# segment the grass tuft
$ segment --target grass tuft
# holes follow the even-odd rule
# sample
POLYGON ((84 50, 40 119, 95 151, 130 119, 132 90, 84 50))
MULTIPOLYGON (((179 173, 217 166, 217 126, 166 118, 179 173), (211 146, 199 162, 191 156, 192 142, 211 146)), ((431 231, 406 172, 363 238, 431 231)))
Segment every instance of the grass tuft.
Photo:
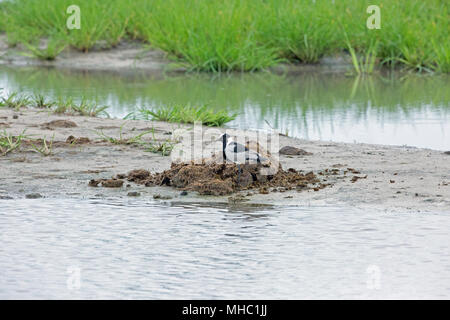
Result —
POLYGON ((45 136, 42 140, 42 146, 38 146, 34 144, 34 143, 30 141, 30 143, 34 150, 38 152, 42 155, 44 156, 48 156, 53 154, 53 148, 54 134, 52 138, 47 144, 46 138, 45 136))
POLYGON ((109 117, 107 110, 109 106, 101 106, 96 103, 98 102, 91 102, 84 98, 81 99, 80 103, 76 103, 72 97, 58 97, 58 99, 54 101, 46 99, 43 95, 37 94, 30 98, 26 95, 21 95, 17 92, 13 92, 7 97, 2 97, 0 101, 0 107, 12 108, 18 110, 18 109, 32 106, 39 109, 46 109, 58 114, 73 114, 92 117, 103 116, 109 117))
POLYGON ((98 103, 93 102, 89 102, 85 99, 83 98, 79 104, 72 104, 71 107, 72 111, 79 114, 79 115, 86 116, 95 117, 103 115, 109 117, 109 115, 106 111, 107 108, 108 110, 108 106, 100 106, 96 104, 98 103))
POLYGON ((47 100, 43 95, 39 94, 32 96, 33 103, 34 101, 34 107, 41 109, 48 109, 52 108, 55 104, 55 102, 51 101, 47 101, 47 100))
POLYGON ((377 54, 378 43, 376 42, 370 45, 364 55, 358 56, 354 49, 351 45, 349 41, 347 41, 348 49, 350 53, 352 61, 353 66, 355 71, 358 75, 363 74, 372 74, 374 70, 377 54))
POLYGON ((26 56, 35 57, 42 60, 52 61, 53 60, 65 49, 66 45, 66 44, 61 43, 61 41, 54 41, 52 40, 47 43, 47 45, 44 49, 26 42, 24 43, 25 47, 29 50, 29 54, 28 52, 23 52, 22 54, 26 56))
POLYGON ((22 142, 26 137, 25 133, 25 129, 19 136, 13 136, 10 134, 5 131, 7 130, 2 130, 4 131, 0 133, 0 153, 4 156, 20 147, 22 142))
POLYGON ((136 113, 129 114, 127 117, 137 119, 153 120, 170 122, 181 123, 191 123, 200 122, 204 125, 209 126, 221 126, 235 119, 237 114, 230 115, 225 111, 217 111, 205 105, 197 107, 186 105, 175 105, 173 106, 168 106, 159 108, 155 110, 152 110, 144 108, 139 109, 136 113))
POLYGON ((123 128, 125 124, 125 122, 120 128, 118 137, 109 136, 105 134, 102 130, 100 131, 96 131, 96 133, 100 136, 102 140, 110 143, 118 145, 125 144, 129 145, 136 144, 143 144, 144 142, 142 139, 143 136, 148 134, 152 132, 153 131, 146 131, 135 136, 129 138, 125 138, 123 134, 123 128))
POLYGON ((22 108, 28 107, 31 101, 28 96, 24 95, 20 95, 16 92, 13 92, 6 97, 2 97, 0 101, 0 107, 4 107, 11 108, 17 110, 21 109, 22 108))

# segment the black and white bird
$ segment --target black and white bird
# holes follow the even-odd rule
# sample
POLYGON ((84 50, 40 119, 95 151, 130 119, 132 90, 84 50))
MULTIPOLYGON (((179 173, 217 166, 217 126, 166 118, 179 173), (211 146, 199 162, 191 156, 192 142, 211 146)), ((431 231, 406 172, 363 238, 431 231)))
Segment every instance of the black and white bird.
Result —
POLYGON ((242 164, 260 164, 268 160, 262 156, 257 152, 248 148, 245 146, 235 141, 227 134, 224 134, 218 139, 222 141, 222 145, 223 159, 234 163, 238 165, 239 173, 238 171, 239 176, 238 180, 240 180, 241 169, 240 166, 242 164))

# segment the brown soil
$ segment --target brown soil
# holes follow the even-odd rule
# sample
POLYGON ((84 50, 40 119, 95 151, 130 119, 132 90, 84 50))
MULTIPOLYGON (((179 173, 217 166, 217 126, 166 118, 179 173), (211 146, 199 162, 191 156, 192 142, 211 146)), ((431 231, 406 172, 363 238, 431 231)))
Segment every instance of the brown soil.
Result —
POLYGON ((91 141, 89 138, 85 137, 79 137, 77 138, 72 135, 71 135, 67 138, 66 143, 73 144, 83 144, 90 143, 91 141))
POLYGON ((49 122, 48 122, 41 125, 42 127, 50 129, 57 128, 72 128, 77 127, 77 124, 74 122, 70 120, 54 120, 49 122))
POLYGON ((321 181, 317 175, 312 172, 304 173, 291 168, 285 171, 280 168, 275 175, 264 176, 259 174, 257 166, 243 166, 239 179, 238 168, 235 164, 219 164, 215 163, 210 165, 200 164, 172 164, 171 168, 160 173, 151 174, 149 171, 142 169, 134 170, 125 175, 118 175, 118 178, 125 178, 130 181, 148 186, 156 186, 166 185, 185 190, 189 190, 196 191, 204 195, 225 195, 242 190, 257 189, 261 193, 268 193, 270 188, 275 189, 272 191, 289 190, 296 189, 300 191, 307 190, 318 190, 330 185, 321 181))
POLYGON ((279 154, 284 155, 312 155, 312 153, 310 152, 308 152, 302 149, 290 146, 284 146, 279 150, 279 154))
POLYGON ((119 179, 100 179, 94 180, 95 179, 91 180, 90 179, 89 186, 94 187, 98 187, 100 184, 102 187, 111 188, 119 188, 123 186, 124 182, 123 180, 119 179))

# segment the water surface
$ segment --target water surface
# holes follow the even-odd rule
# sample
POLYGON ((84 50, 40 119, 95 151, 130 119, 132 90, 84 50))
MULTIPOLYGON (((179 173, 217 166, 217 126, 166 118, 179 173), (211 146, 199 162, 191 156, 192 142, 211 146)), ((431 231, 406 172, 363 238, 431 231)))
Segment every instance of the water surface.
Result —
MULTIPOLYGON (((388 213, 339 207, 286 207, 254 208, 206 207, 198 205, 166 205, 155 202, 132 200, 15 199, 0 201, 0 298, 94 298, 201 299, 387 298, 450 298, 450 218, 448 213, 388 213), (79 272, 81 287, 73 286, 73 276, 79 272)), ((109 113, 115 117, 122 117, 140 107, 156 107, 177 103, 205 104, 239 114, 229 126, 242 128, 268 128, 266 122, 288 135, 312 139, 418 146, 450 151, 450 78, 446 76, 379 76, 359 78, 336 75, 309 74, 286 76, 263 73, 215 77, 207 75, 174 76, 80 72, 46 69, 0 67, 0 87, 4 89, 3 95, 13 91, 44 94, 53 97, 63 96, 86 97, 111 106, 109 113)))
POLYGON ((239 299, 354 298, 450 298, 450 253, 448 249, 450 221, 448 213, 424 214, 392 214, 343 208, 315 207, 250 208, 204 207, 197 205, 167 205, 137 200, 121 202, 109 200, 40 199, 36 200, 0 200, 0 298, 50 298, 189 299, 239 299), (72 280, 74 270, 79 270, 80 288, 72 280))
POLYGON ((111 106, 109 113, 116 117, 122 117, 140 107, 154 108, 174 104, 207 104, 217 109, 224 109, 238 113, 237 119, 228 125, 233 127, 270 129, 265 121, 282 132, 293 136, 316 140, 330 140, 334 141, 416 146, 441 150, 450 150, 450 76, 438 76, 416 75, 401 76, 396 74, 358 78, 340 74, 327 74, 311 73, 287 76, 266 73, 214 76, 206 74, 186 75, 123 74, 99 72, 73 72, 55 69, 13 68, 0 67, 0 85, 5 92, 18 91, 43 94, 55 97, 62 95, 78 97, 85 96, 111 106))

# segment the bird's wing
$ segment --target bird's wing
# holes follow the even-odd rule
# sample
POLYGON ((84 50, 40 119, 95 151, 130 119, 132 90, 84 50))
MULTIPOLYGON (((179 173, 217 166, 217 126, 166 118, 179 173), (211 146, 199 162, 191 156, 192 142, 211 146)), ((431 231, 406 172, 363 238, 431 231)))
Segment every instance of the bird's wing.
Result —
POLYGON ((237 153, 246 152, 250 150, 243 145, 239 143, 235 142, 232 142, 228 145, 230 145, 232 152, 237 153))

